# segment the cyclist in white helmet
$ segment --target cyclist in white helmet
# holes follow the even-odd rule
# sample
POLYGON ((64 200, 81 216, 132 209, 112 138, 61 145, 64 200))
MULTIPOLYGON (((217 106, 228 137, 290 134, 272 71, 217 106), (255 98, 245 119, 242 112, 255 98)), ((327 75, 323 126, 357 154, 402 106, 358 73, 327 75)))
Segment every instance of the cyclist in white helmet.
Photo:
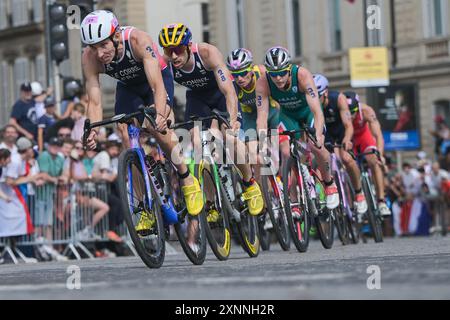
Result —
MULTIPOLYGON (((324 115, 320 104, 319 97, 311 72, 305 68, 296 64, 292 64, 290 55, 287 49, 278 46, 270 49, 266 52, 265 59, 265 64, 267 71, 267 81, 258 83, 257 88, 257 106, 267 108, 270 96, 280 104, 280 126, 285 130, 299 130, 306 126, 315 128, 318 148, 311 144, 312 151, 317 161, 320 172, 325 183, 325 191, 327 198, 327 208, 332 210, 338 207, 339 203, 339 199, 338 190, 331 173, 330 162, 330 154, 323 146, 325 141, 324 132, 324 115)), ((283 163, 287 160, 290 155, 290 149, 288 139, 281 139, 280 146, 283 163)))
POLYGON ((326 130, 325 138, 327 143, 336 144, 340 144, 343 148, 336 151, 346 168, 348 172, 356 193, 355 200, 356 210, 359 215, 364 214, 368 208, 365 196, 362 190, 361 179, 361 174, 357 163, 347 151, 351 151, 353 147, 352 141, 354 132, 351 115, 346 96, 341 92, 329 90, 329 82, 327 78, 320 74, 315 74, 313 78, 319 94, 319 98, 322 105, 325 118, 326 130))
MULTIPOLYGON (((104 10, 98 10, 87 15, 82 23, 80 32, 82 42, 87 46, 82 53, 82 63, 84 74, 86 78, 86 90, 89 97, 88 112, 88 117, 93 123, 102 120, 102 94, 99 79, 99 74, 106 74, 118 80, 116 91, 116 99, 115 110, 116 114, 136 112, 141 105, 154 105, 157 111, 156 130, 148 123, 143 123, 148 131, 157 141, 166 155, 170 155, 179 172, 180 180, 185 197, 188 212, 192 215, 196 215, 200 213, 203 207, 203 198, 199 183, 191 174, 178 152, 172 152, 176 145, 172 138, 173 132, 167 128, 167 120, 175 121, 171 107, 173 99, 173 80, 171 72, 159 53, 156 45, 148 34, 133 27, 120 27, 118 20, 112 12, 104 10), (168 134, 163 135, 159 132, 166 130, 168 134)), ((93 129, 88 139, 88 147, 92 149, 96 147, 96 139, 99 131, 93 129)), ((118 126, 125 138, 125 146, 128 146, 128 137, 126 125, 118 126)), ((151 221, 140 221, 137 229, 151 228, 151 221)))

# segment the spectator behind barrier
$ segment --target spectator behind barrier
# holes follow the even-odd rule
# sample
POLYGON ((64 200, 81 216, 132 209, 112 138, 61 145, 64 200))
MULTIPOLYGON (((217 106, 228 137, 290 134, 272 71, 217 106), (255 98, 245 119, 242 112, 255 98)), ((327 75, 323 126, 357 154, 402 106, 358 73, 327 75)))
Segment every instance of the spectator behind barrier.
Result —
MULTIPOLYGON (((3 171, 6 166, 11 162, 11 152, 7 149, 0 149, 0 178, 2 177, 3 171)), ((11 202, 11 198, 8 196, 0 189, 0 199, 6 202, 11 202)))
POLYGON ((18 101, 14 104, 9 122, 9 124, 14 125, 20 134, 33 141, 37 140, 37 117, 35 107, 35 102, 32 97, 32 91, 31 84, 28 82, 25 83, 20 86, 20 97, 18 101))
POLYGON ((46 142, 49 140, 45 140, 46 134, 49 128, 55 124, 56 120, 56 107, 55 102, 52 98, 48 98, 45 102, 45 114, 39 118, 38 123, 38 149, 41 153, 44 149, 44 142, 46 142))
POLYGON ((15 162, 19 162, 20 160, 20 156, 18 153, 16 143, 19 135, 17 130, 15 126, 11 125, 6 125, 2 131, 2 143, 0 143, 0 149, 8 149, 11 153, 11 161, 15 162))
POLYGON ((48 150, 41 153, 38 158, 39 167, 41 171, 48 174, 48 182, 45 186, 45 188, 38 189, 36 197, 36 201, 35 224, 38 226, 43 228, 43 234, 46 240, 52 240, 52 229, 54 214, 54 200, 56 187, 63 170, 64 160, 59 154, 61 146, 61 141, 56 138, 49 139, 48 150))

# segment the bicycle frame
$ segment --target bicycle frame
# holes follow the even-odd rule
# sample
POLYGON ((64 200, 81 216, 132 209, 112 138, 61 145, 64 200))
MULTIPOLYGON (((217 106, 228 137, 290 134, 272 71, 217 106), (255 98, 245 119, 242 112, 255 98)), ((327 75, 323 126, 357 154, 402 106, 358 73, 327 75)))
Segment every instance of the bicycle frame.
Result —
MULTIPOLYGON (((340 160, 337 155, 333 152, 330 155, 332 171, 336 172, 338 174, 339 178, 339 182, 340 190, 344 193, 345 189, 344 188, 344 180, 348 179, 342 174, 343 166, 340 160)), ((346 210, 346 213, 349 218, 353 218, 353 214, 351 208, 351 207, 346 196, 343 196, 341 200, 342 200, 343 205, 346 210)), ((350 183, 350 187, 353 188, 353 187, 350 183)))
MULTIPOLYGON (((142 147, 139 142, 140 135, 141 129, 136 127, 132 124, 128 124, 128 133, 130 141, 130 149, 134 150, 138 155, 140 164, 142 168, 147 170, 148 175, 144 175, 147 190, 151 190, 150 187, 150 183, 152 184, 159 200, 162 208, 163 213, 163 218, 165 225, 171 225, 175 224, 179 222, 178 217, 179 213, 175 210, 169 194, 168 200, 165 196, 163 189, 153 171, 153 169, 147 162, 145 158, 145 153, 142 147)), ((153 204, 153 199, 151 194, 147 195, 149 200, 149 208, 151 208, 153 204)), ((133 197, 133 192, 131 184, 129 187, 131 196, 133 197)), ((132 177, 132 173, 129 168, 129 176, 132 177)))
POLYGON ((361 179, 363 183, 365 181, 369 189, 370 193, 370 199, 369 199, 372 203, 373 208, 375 208, 376 214, 379 217, 378 206, 376 199, 376 192, 374 192, 373 187, 371 176, 370 168, 366 168, 366 167, 363 163, 363 158, 368 154, 373 154, 371 153, 363 153, 357 157, 357 161, 361 174, 361 179))
MULTIPOLYGON (((304 189, 307 188, 309 189, 311 198, 314 199, 316 198, 316 190, 313 181, 308 181, 307 180, 305 184, 304 178, 310 177, 312 179, 309 168, 304 165, 301 160, 302 156, 307 156, 307 162, 311 161, 310 152, 307 148, 303 146, 301 142, 291 136, 291 147, 290 145, 291 152, 291 156, 296 160, 298 169, 295 174, 300 187, 304 189)), ((301 201, 306 204, 307 203, 306 192, 302 191, 300 196, 302 197, 301 201)), ((305 206, 308 214, 310 209, 309 206, 305 206)), ((291 203, 291 206, 300 204, 298 203, 291 203)), ((318 212, 311 213, 315 216, 317 216, 318 212)), ((287 189, 283 192, 289 192, 287 189)))

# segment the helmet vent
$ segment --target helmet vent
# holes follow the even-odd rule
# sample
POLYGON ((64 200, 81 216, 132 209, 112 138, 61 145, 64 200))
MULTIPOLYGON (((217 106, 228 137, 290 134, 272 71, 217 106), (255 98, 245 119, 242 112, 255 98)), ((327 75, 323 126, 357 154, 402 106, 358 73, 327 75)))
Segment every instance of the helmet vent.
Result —
POLYGON ((102 24, 99 25, 98 33, 98 37, 101 38, 101 34, 102 24))
POLYGON ((89 24, 89 38, 92 40, 93 39, 92 34, 92 24, 89 24))

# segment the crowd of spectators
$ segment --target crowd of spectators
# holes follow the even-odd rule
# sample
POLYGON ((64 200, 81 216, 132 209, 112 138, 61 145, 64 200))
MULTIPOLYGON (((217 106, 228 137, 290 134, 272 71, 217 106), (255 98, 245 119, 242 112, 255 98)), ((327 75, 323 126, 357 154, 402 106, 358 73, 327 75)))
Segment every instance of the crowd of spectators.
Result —
POLYGON ((87 104, 87 95, 64 102, 65 109, 59 114, 56 109, 56 103, 52 96, 52 88, 44 90, 38 82, 22 84, 20 88, 20 98, 13 106, 9 123, 0 131, 0 238, 7 239, 31 235, 37 244, 37 256, 43 260, 63 260, 68 259, 61 254, 62 247, 52 246, 52 237, 62 230, 55 231, 56 220, 63 220, 70 210, 69 193, 74 194, 77 205, 88 209, 92 212, 90 221, 84 221, 84 228, 76 234, 79 239, 96 239, 95 228, 107 215, 109 223, 106 234, 109 240, 118 243, 123 241, 117 231, 123 220, 120 210, 120 201, 116 185, 118 162, 121 146, 120 136, 118 132, 112 132, 102 129, 98 151, 85 151, 81 142, 87 104), (102 199, 95 194, 108 195, 102 199), (91 190, 89 194, 83 191, 87 188, 91 190))
POLYGON ((400 236, 425 236, 442 232, 444 228, 448 229, 448 213, 450 193, 449 191, 450 179, 449 171, 441 167, 439 161, 433 162, 425 152, 418 152, 415 162, 404 162, 401 167, 400 171, 397 170, 397 165, 388 160, 389 171, 386 178, 386 189, 393 213, 393 227, 395 235, 400 236), (444 222, 439 218, 439 214, 444 215, 444 222), (442 208, 443 212, 439 212, 442 208))

